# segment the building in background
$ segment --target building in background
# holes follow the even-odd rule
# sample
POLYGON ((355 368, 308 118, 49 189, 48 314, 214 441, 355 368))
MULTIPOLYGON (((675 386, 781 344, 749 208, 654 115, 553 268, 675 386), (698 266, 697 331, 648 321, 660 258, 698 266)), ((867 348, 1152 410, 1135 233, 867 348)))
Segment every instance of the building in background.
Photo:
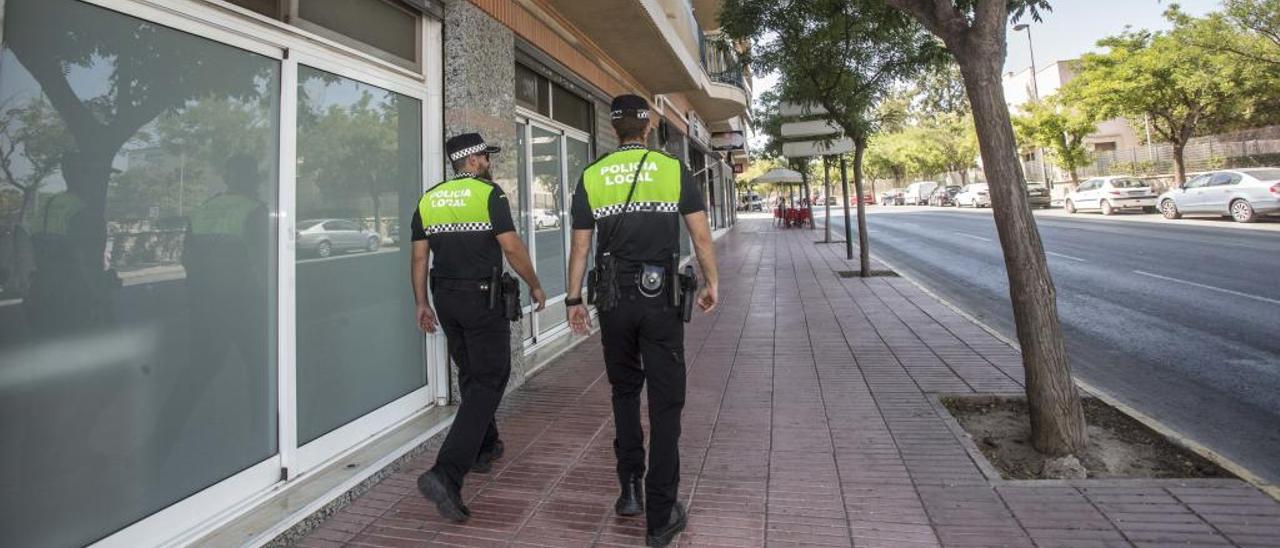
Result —
POLYGON ((545 312, 528 314, 511 340, 514 387, 570 343, 564 308, 569 199, 581 168, 616 146, 606 110, 611 96, 631 92, 648 97, 661 118, 652 144, 686 161, 701 185, 715 230, 734 224, 734 173, 746 160, 745 150, 714 146, 746 128, 752 79, 716 30, 716 0, 2 0, 4 50, 0 54, 0 150, 12 161, 0 187, 0 525, 0 537, 16 546, 235 544, 267 541, 364 484, 444 427, 451 412, 450 370, 442 336, 424 337, 414 326, 408 281, 410 215, 426 186, 449 175, 442 152, 444 136, 474 130, 505 149, 495 161, 494 177, 513 199, 513 209, 551 301, 545 312))

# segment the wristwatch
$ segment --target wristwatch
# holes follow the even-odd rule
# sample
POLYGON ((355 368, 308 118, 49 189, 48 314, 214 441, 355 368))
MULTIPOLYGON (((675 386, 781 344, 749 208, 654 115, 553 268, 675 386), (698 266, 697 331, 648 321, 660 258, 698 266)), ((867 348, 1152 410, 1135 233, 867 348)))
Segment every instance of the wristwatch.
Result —
POLYGON ((568 307, 577 306, 583 304, 583 299, 580 297, 576 298, 566 298, 563 303, 568 307))

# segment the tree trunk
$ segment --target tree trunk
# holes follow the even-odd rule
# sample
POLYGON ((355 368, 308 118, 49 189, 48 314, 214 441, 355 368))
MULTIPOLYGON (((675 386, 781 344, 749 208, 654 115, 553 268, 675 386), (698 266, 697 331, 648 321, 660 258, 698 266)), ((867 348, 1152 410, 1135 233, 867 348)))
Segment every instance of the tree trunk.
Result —
POLYGON ((1048 455, 1081 454, 1087 445, 1087 434, 1079 394, 1072 378, 1056 306, 1056 295, 1041 240, 1024 191, 1025 179, 1016 151, 1017 145, 1001 83, 1001 65, 1005 61, 1001 42, 971 39, 963 49, 953 48, 973 110, 983 164, 991 194, 995 220, 1005 260, 1018 339, 1021 346, 1034 448, 1048 455))
POLYGON ((867 141, 865 137, 854 137, 855 146, 854 157, 854 177, 855 193, 858 198, 856 202, 860 256, 859 260, 860 266, 860 277, 867 278, 871 276, 865 205, 861 197, 863 193, 863 164, 867 141))
POLYGON ((1072 182, 1072 189, 1078 188, 1079 184, 1078 168, 1076 166, 1072 165, 1069 170, 1069 174, 1072 182))
POLYGON ((39 183, 33 183, 28 187, 21 187, 22 197, 21 203, 14 222, 13 227, 26 226, 26 217, 29 212, 35 212, 36 202, 40 187, 39 183))
POLYGON ((830 201, 831 193, 831 189, 829 168, 830 158, 824 155, 822 158, 823 162, 824 180, 824 210, 825 214, 824 223, 824 243, 831 243, 831 238, 830 222, 831 214, 830 201))
POLYGON ((1186 175, 1185 160, 1184 156, 1186 143, 1182 141, 1173 143, 1173 158, 1175 165, 1175 185, 1179 186, 1186 182, 1186 175))

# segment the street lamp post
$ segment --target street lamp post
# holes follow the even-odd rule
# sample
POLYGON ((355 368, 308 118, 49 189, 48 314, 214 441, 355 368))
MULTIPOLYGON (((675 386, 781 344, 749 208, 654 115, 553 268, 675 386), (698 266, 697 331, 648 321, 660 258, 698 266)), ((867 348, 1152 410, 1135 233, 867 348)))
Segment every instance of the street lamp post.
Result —
MULTIPOLYGON (((1030 56, 1030 76, 1032 87, 1032 98, 1037 104, 1040 100, 1038 89, 1038 74, 1034 54, 1034 50, 1030 24, 1017 24, 1013 28, 1014 31, 1026 31, 1028 39, 1028 44, 1030 56)), ((1046 158, 1044 152, 1043 147, 1037 147, 1042 176, 1049 191, 1052 191, 1053 185, 1048 175, 1046 158)))

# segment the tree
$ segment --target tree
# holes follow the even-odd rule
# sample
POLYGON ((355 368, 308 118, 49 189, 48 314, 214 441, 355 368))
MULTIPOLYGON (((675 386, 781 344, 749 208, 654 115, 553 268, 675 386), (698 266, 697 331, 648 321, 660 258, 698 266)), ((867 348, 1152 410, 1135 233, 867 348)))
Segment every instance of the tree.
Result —
POLYGON ((1131 31, 1099 41, 1099 45, 1110 49, 1105 53, 1087 54, 1082 58, 1080 73, 1060 91, 1064 102, 1078 106, 1097 119, 1128 117, 1135 125, 1148 116, 1153 131, 1173 146, 1176 183, 1186 181, 1184 150, 1190 140, 1199 135, 1229 130, 1246 123, 1262 98, 1275 96, 1266 86, 1268 80, 1257 63, 1242 63, 1233 54, 1186 46, 1204 41, 1223 30, 1210 19, 1175 19, 1177 26, 1169 33, 1131 31))
POLYGON ((304 137, 310 141, 299 150, 323 151, 323 154, 306 157, 301 163, 304 175, 313 177, 317 188, 327 197, 325 201, 332 203, 367 197, 372 205, 375 230, 382 232, 381 204, 384 194, 398 192, 402 176, 398 169, 397 135, 399 106, 395 100, 373 104, 373 97, 365 90, 353 104, 341 107, 334 105, 324 110, 308 112, 312 118, 304 137))
MULTIPOLYGON (((276 79, 275 63, 228 48, 215 46, 173 30, 121 16, 93 6, 67 1, 7 0, 6 18, 24 23, 5 28, 5 43, 25 70, 34 78, 71 138, 60 158, 62 177, 71 188, 79 189, 90 213, 100 219, 105 214, 107 190, 114 158, 143 128, 165 113, 176 111, 197 97, 256 98, 271 90, 276 79), (99 86, 73 86, 73 77, 86 74, 105 74, 99 86), (85 90, 99 91, 98 95, 82 96, 85 90), (75 21, 92 21, 92 24, 69 24, 75 21)), ((86 247, 105 246, 106 228, 103 224, 86 247)))
POLYGON ((21 196, 11 226, 24 226, 27 214, 34 211, 37 197, 46 180, 58 171, 62 152, 69 143, 66 129, 46 101, 37 97, 29 100, 25 106, 5 108, 0 116, 0 172, 4 177, 5 182, 17 189, 21 196))
MULTIPOLYGON (((909 18, 876 0, 812 0, 803 4, 785 3, 774 0, 728 0, 721 12, 721 23, 727 35, 736 40, 750 40, 753 44, 748 60, 759 73, 778 72, 780 76, 778 96, 793 102, 818 105, 827 111, 825 116, 837 125, 854 144, 853 162, 855 195, 863 196, 863 162, 869 139, 879 125, 875 108, 897 83, 913 78, 930 66, 944 61, 945 55, 940 45, 909 18)), ((857 200, 861 275, 870 276, 869 247, 867 243, 865 213, 862 201, 857 200)))
POLYGON ((888 4, 908 14, 942 40, 958 64, 973 113, 984 168, 992 197, 994 216, 1006 264, 1018 338, 1021 345, 1034 448, 1050 455, 1080 453, 1088 443, 1080 397, 1071 375, 1057 309, 1056 296, 1040 237, 1027 201, 1024 176, 1016 151, 1016 141, 1002 87, 1002 73, 1007 51, 1007 23, 1028 16, 1037 20, 1050 9, 1047 0, 885 0, 888 4))
POLYGON ((1079 109, 1066 106, 1056 98, 1051 98, 1045 101, 1033 102, 1024 105, 1022 114, 1012 119, 1021 141, 1041 147, 1047 148, 1051 157, 1068 170, 1073 185, 1079 186, 1078 168, 1088 162, 1088 152, 1085 146, 1084 139, 1096 131, 1095 120, 1079 109))

